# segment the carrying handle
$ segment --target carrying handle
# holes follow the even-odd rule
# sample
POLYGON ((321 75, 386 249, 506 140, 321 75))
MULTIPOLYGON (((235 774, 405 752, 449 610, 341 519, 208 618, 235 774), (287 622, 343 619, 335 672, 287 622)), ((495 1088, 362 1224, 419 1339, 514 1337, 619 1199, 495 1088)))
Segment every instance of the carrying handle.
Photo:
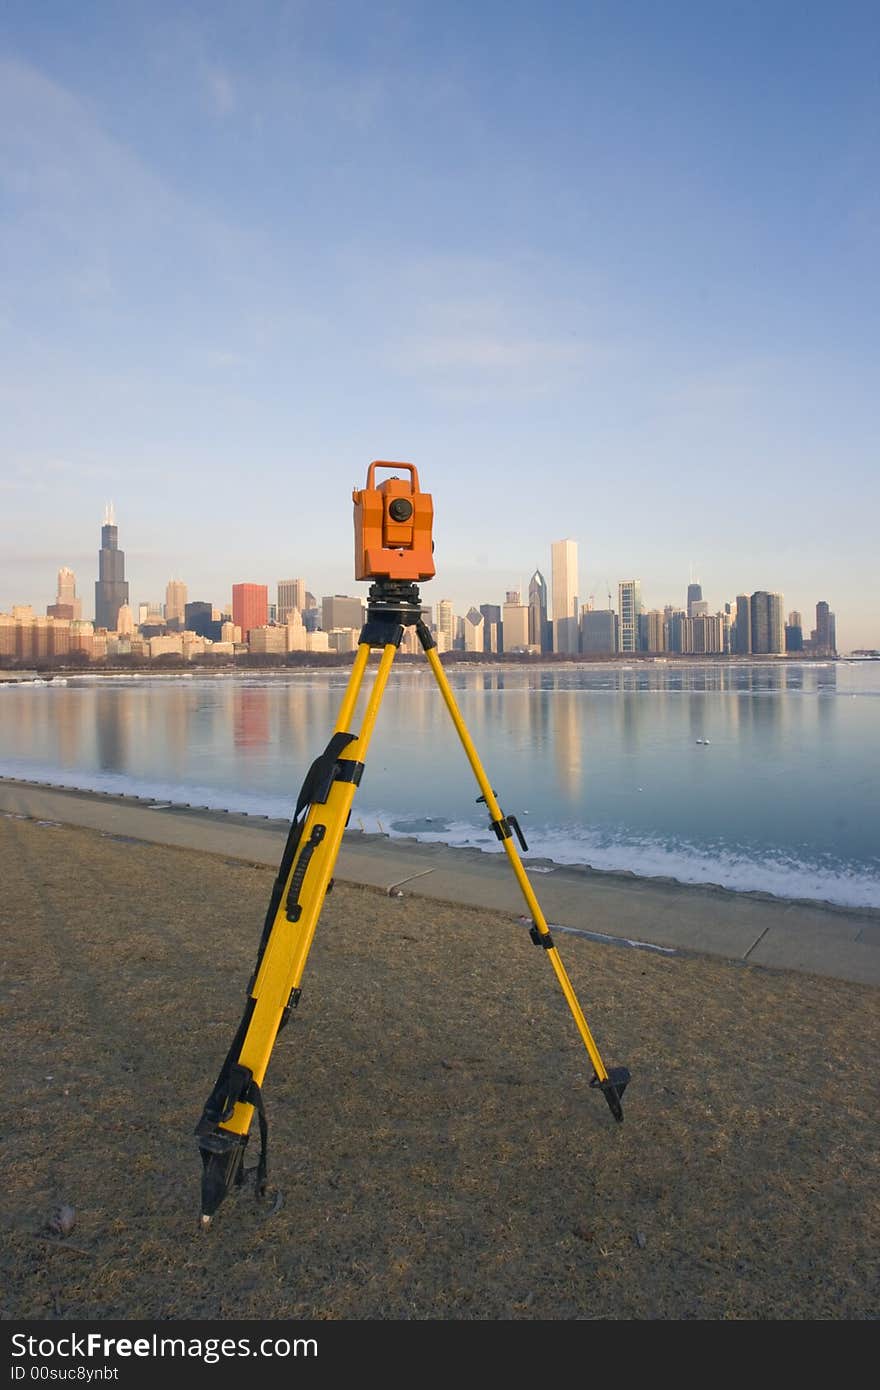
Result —
POLYGON ((417 469, 413 464, 382 461, 373 461, 369 466, 367 478, 367 490, 375 490, 375 469, 379 467, 397 470, 404 469, 411 474, 411 489, 413 493, 420 493, 417 469))

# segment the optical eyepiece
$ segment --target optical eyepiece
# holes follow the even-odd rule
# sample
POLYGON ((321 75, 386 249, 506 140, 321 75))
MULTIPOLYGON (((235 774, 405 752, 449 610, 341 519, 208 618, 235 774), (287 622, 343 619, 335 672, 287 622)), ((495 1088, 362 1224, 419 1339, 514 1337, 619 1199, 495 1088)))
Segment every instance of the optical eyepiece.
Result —
POLYGON ((389 505, 389 514, 392 520, 396 522, 406 522, 412 517, 414 509, 413 504, 408 498, 399 497, 392 500, 389 505))

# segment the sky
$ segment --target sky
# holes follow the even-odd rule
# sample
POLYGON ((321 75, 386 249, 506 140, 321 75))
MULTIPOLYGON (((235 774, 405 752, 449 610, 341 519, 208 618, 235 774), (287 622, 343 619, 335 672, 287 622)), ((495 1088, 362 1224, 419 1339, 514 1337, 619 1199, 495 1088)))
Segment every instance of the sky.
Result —
POLYGON ((422 586, 424 602, 499 603, 539 567, 549 583, 552 540, 578 541, 580 599, 603 607, 621 579, 639 578, 647 607, 683 602, 692 575, 713 609, 743 592, 778 589, 810 628, 819 598, 837 613, 838 648, 879 647, 878 544, 880 6, 848 0, 716 0, 614 3, 296 0, 93 3, 6 0, 0 27, 0 607, 53 602, 57 568, 71 566, 90 617, 104 506, 113 501, 133 604, 162 598, 170 576, 185 580, 190 598, 228 604, 232 584, 303 576, 314 595, 367 592, 354 578, 352 498, 372 459, 412 462, 434 500, 436 578, 422 586))

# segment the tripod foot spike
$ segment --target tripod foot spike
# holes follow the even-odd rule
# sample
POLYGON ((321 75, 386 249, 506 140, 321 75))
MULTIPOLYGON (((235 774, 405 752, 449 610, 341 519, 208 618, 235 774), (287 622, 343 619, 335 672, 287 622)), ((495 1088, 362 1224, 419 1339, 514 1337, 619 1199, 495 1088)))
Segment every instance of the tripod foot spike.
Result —
POLYGON ((618 1122, 622 1122, 624 1118, 621 1102, 625 1089, 631 1078, 629 1070, 625 1067, 617 1067, 611 1069, 605 1080, 600 1081, 598 1077, 594 1075, 590 1083, 591 1087, 598 1088, 602 1090, 613 1116, 618 1122))
POLYGON ((201 1135, 199 1146, 203 1163, 200 1222, 202 1229, 208 1229, 217 1210, 232 1187, 241 1185, 244 1177, 242 1163, 248 1136, 217 1129, 213 1133, 201 1135))

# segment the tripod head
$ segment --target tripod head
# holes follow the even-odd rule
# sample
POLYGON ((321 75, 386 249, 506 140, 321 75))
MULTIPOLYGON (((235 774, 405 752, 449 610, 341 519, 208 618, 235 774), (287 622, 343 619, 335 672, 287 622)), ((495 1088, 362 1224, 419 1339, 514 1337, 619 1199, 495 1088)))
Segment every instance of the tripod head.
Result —
POLYGON ((355 579, 417 583, 435 576, 432 533, 433 507, 431 495, 420 491, 417 469, 413 464, 375 461, 369 465, 366 488, 353 490, 355 539, 355 579), (376 468, 408 471, 409 479, 400 478, 396 473, 376 486, 376 468))

